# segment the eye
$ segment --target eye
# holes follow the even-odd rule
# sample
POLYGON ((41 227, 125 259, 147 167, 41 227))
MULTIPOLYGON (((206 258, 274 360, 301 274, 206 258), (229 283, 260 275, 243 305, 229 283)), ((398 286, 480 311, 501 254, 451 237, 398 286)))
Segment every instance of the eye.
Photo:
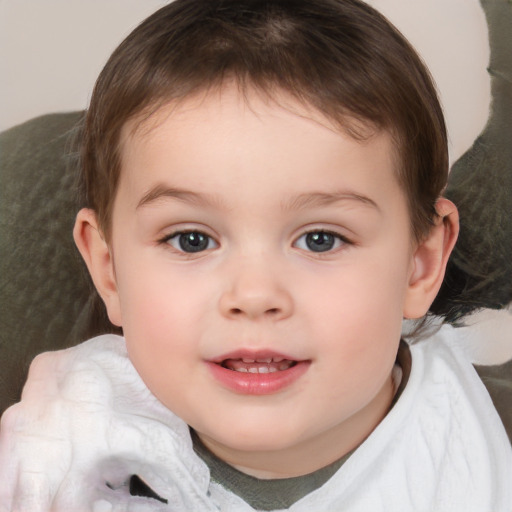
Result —
POLYGON ((319 253, 322 252, 326 252, 340 247, 344 244, 349 242, 342 236, 338 234, 326 231, 320 231, 313 231, 306 233, 299 237, 295 243, 295 246, 300 249, 319 253))
POLYGON ((189 231, 185 232, 178 232, 165 239, 165 242, 170 245, 176 250, 187 253, 196 253, 217 247, 218 245, 210 236, 198 231, 189 231))

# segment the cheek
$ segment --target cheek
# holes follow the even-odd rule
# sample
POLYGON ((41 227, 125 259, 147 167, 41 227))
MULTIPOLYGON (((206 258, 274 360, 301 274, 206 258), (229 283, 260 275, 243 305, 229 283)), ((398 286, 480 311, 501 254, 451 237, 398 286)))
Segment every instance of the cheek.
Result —
POLYGON ((396 323, 397 317, 401 323, 403 305, 407 286, 407 274, 405 270, 406 265, 404 261, 389 262, 389 256, 362 255, 324 277, 320 275, 312 275, 308 282, 302 285, 302 289, 308 292, 310 299, 309 309, 314 310, 315 314, 326 327, 336 324, 358 325, 361 329, 372 328, 376 323, 380 328, 384 321, 384 327, 389 323, 396 323))
POLYGON ((372 258, 367 261, 360 257, 353 265, 348 265, 329 281, 323 280, 323 286, 315 285, 313 279, 309 286, 316 287, 314 296, 321 299, 311 301, 307 314, 316 332, 315 336, 325 353, 331 356, 340 370, 351 376, 344 381, 360 383, 360 376, 386 371, 393 363, 400 338, 406 282, 406 275, 403 269, 403 261, 392 264, 386 263, 390 258, 372 258))
POLYGON ((203 336, 201 331, 211 323, 211 318, 215 310, 215 283, 200 272, 169 265, 166 261, 145 261, 142 257, 139 262, 133 257, 128 265, 120 266, 118 275, 119 291, 123 322, 123 329, 131 358, 135 365, 142 364, 148 367, 152 364, 163 370, 179 358, 184 361, 190 359, 191 354, 197 353, 203 336))
POLYGON ((180 266, 173 265, 161 254, 151 248, 138 252, 132 249, 132 256, 129 261, 121 261, 116 266, 118 288, 125 329, 136 323, 141 327, 157 326, 181 318, 186 319, 187 312, 194 309, 205 295, 207 284, 205 280, 180 266))
POLYGON ((164 278, 156 271, 155 275, 133 276, 128 283, 124 283, 123 293, 126 299, 122 304, 124 321, 123 328, 130 360, 150 390, 164 403, 174 410, 176 392, 193 373, 199 357, 198 349, 200 337, 200 312, 203 308, 197 301, 205 295, 198 293, 195 300, 182 278, 168 276, 164 278))

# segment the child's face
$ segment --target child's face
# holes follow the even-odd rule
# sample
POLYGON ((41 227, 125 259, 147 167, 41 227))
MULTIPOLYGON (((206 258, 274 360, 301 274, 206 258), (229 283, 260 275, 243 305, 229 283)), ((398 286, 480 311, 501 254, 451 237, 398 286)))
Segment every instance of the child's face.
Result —
POLYGON ((167 406, 197 430, 206 445, 229 462, 255 474, 288 476, 308 472, 332 461, 362 441, 385 415, 393 395, 391 373, 397 350, 414 260, 409 217, 405 197, 395 177, 392 142, 385 132, 362 144, 334 129, 327 120, 283 96, 292 109, 285 109, 251 94, 248 105, 232 87, 219 94, 188 100, 175 110, 164 108, 133 134, 126 126, 122 144, 122 174, 114 206, 111 248, 114 262, 115 289, 107 304, 112 319, 123 326, 130 358, 149 388, 167 406))

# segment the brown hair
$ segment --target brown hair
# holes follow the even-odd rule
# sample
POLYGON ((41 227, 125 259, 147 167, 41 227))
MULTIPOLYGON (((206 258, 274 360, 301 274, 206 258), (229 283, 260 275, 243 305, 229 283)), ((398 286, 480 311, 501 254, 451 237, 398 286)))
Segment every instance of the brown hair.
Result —
POLYGON ((185 98, 197 92, 220 86, 226 79, 235 80, 243 92, 250 85, 272 96, 272 91, 284 91, 317 110, 356 137, 360 136, 352 119, 389 132, 394 136, 398 158, 398 179, 408 198, 413 233, 418 240, 428 229, 435 214, 435 203, 446 183, 448 168, 446 132, 441 108, 430 76, 420 59, 400 33, 378 12, 360 0, 176 0, 157 11, 133 31, 114 52, 98 78, 85 122, 81 154, 82 182, 86 205, 95 210, 105 236, 109 239, 111 212, 120 173, 119 139, 122 127, 135 116, 148 115, 167 102, 185 98))

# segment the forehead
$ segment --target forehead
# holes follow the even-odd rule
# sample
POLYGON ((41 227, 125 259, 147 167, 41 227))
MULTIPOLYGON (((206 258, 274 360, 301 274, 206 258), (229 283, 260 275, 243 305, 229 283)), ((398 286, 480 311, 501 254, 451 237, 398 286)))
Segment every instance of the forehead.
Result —
POLYGON ((181 120, 191 120, 194 116, 198 118, 210 111, 216 110, 216 114, 222 114, 218 121, 234 116, 247 115, 273 114, 282 117, 284 113, 288 113, 290 121, 308 120, 336 133, 344 133, 362 141, 369 139, 382 130, 369 121, 348 114, 342 118, 328 115, 297 96, 284 90, 269 84, 259 87, 254 85, 241 83, 235 77, 222 82, 205 90, 201 89, 184 97, 167 101, 161 101, 157 105, 151 104, 124 124, 121 134, 121 144, 128 143, 133 136, 139 136, 143 138, 171 116, 181 120))
POLYGON ((350 120, 350 130, 357 129, 357 140, 338 124, 284 92, 271 97, 254 90, 242 95, 236 85, 186 98, 182 101, 168 103, 149 116, 136 118, 124 125, 121 141, 122 172, 121 183, 129 181, 131 187, 143 188, 149 186, 148 181, 178 180, 197 190, 237 184, 243 189, 252 181, 259 181, 262 186, 273 187, 279 183, 284 186, 275 188, 285 192, 285 181, 294 176, 295 182, 287 184, 289 190, 312 187, 328 189, 330 182, 336 178, 342 168, 354 170, 350 185, 358 186, 356 172, 361 171, 361 186, 372 189, 377 186, 377 182, 389 182, 391 188, 397 185, 395 166, 395 147, 389 134, 354 119, 350 120), (368 172, 378 173, 381 179, 368 181, 368 172))

